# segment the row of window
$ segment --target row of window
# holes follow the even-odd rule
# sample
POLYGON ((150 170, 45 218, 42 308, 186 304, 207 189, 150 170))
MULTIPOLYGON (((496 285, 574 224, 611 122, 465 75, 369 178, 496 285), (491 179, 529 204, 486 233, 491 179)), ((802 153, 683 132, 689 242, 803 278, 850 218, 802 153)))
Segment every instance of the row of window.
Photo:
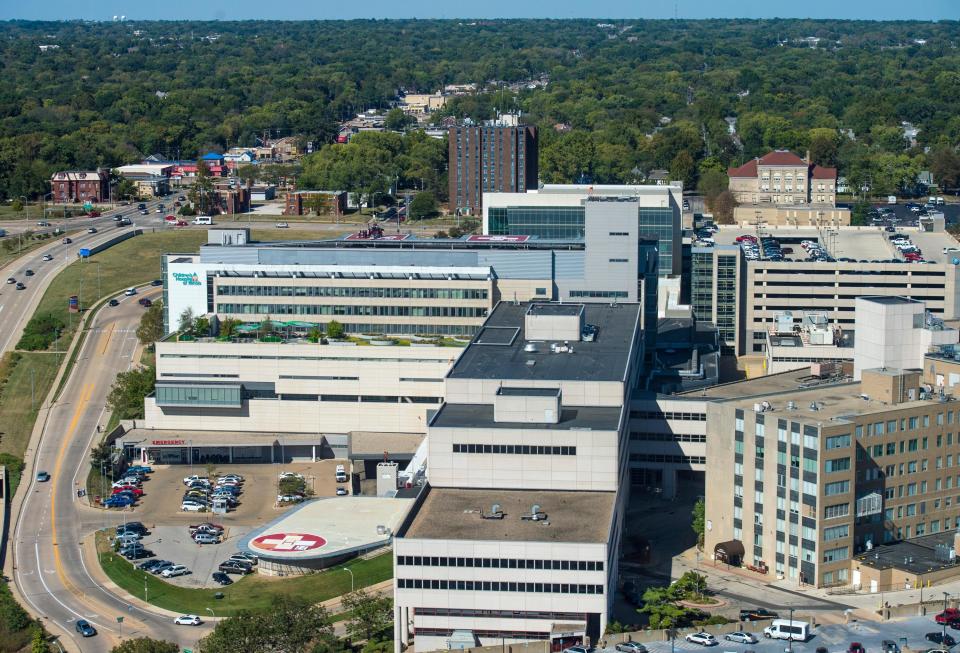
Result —
POLYGON ((624 299, 628 297, 628 291, 604 290, 571 290, 568 295, 572 298, 622 298, 624 299))
POLYGON ((294 361, 317 361, 346 362, 365 362, 377 364, 384 363, 443 363, 441 359, 376 358, 354 357, 306 356, 248 355, 224 354, 184 354, 162 353, 160 358, 201 359, 231 359, 294 361))
POLYGON ((479 444, 453 443, 453 453, 482 454, 536 455, 553 455, 576 456, 576 446, 511 445, 501 444, 479 444))
POLYGON ((414 614, 418 616, 472 617, 477 618, 537 619, 548 619, 560 621, 585 621, 585 614, 573 612, 539 611, 495 610, 456 608, 444 608, 418 607, 414 609, 414 614))
POLYGON ((630 462, 651 462, 664 463, 687 464, 706 464, 705 456, 691 456, 675 454, 652 454, 630 453, 630 462))
POLYGON ((480 307, 426 306, 378 305, 374 306, 358 305, 276 304, 257 304, 217 303, 216 312, 230 314, 298 315, 371 316, 394 317, 444 317, 477 318, 485 317, 488 309, 480 307))
POLYGON ((244 296, 327 297, 405 299, 438 299, 483 300, 488 299, 488 289, 431 288, 383 287, 351 287, 283 286, 217 285, 217 295, 244 296))
POLYGON ((690 434, 664 433, 630 432, 630 440, 647 441, 685 442, 693 442, 702 443, 706 441, 706 434, 690 434))
POLYGON ((679 412, 669 411, 646 411, 634 410, 630 412, 630 418, 635 419, 672 420, 691 421, 706 421, 706 413, 679 412))
POLYGON ((489 558, 426 556, 397 555, 397 566, 422 566, 445 567, 523 569, 550 570, 604 571, 604 561, 567 560, 537 559, 489 558))
MULTIPOLYGON (((470 633, 474 636, 482 638, 487 638, 496 640, 500 639, 533 640, 546 640, 551 638, 551 632, 542 631, 523 631, 471 629, 470 633)), ((456 629, 448 628, 429 628, 419 627, 414 629, 415 636, 425 636, 449 638, 453 636, 456 629)))
POLYGON ((533 583, 498 581, 450 580, 424 579, 410 579, 398 578, 396 582, 399 589, 427 589, 457 591, 485 591, 566 594, 597 595, 603 594, 604 585, 600 584, 533 583))

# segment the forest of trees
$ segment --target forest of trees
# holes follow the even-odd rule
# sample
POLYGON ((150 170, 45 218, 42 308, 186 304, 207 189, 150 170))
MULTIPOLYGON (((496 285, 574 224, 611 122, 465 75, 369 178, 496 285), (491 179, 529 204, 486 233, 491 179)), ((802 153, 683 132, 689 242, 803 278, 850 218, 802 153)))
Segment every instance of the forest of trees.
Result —
MULTIPOLYGON (((775 147, 809 150, 818 163, 836 165, 856 186, 866 181, 881 193, 913 178, 919 169, 928 169, 956 185, 960 170, 956 149, 960 136, 956 91, 960 86, 960 25, 956 22, 866 22, 798 20, 622 21, 604 29, 592 21, 367 21, 331 22, 9 22, 1 24, 0 59, 4 82, 0 89, 0 199, 42 196, 52 170, 122 164, 147 154, 193 157, 206 150, 253 144, 257 134, 294 135, 321 145, 333 141, 338 122, 368 108, 386 109, 400 88, 430 92, 447 83, 518 81, 549 75, 548 87, 512 93, 498 90, 457 98, 441 113, 482 120, 501 110, 520 110, 541 129, 540 170, 544 182, 570 181, 584 176, 598 182, 629 182, 653 168, 666 168, 692 186, 707 170, 721 170, 775 147), (902 137, 903 120, 920 128, 915 148, 902 137), (726 117, 736 117, 739 140, 729 135, 726 117), (818 48, 798 39, 819 37, 818 48)), ((378 192, 389 173, 442 195, 445 159, 428 175, 411 169, 413 143, 385 143, 394 153, 376 182, 356 181, 357 193, 378 192)), ((325 162, 307 160, 303 170, 323 177, 325 162)), ((434 153, 420 150, 417 164, 436 160, 434 153)))

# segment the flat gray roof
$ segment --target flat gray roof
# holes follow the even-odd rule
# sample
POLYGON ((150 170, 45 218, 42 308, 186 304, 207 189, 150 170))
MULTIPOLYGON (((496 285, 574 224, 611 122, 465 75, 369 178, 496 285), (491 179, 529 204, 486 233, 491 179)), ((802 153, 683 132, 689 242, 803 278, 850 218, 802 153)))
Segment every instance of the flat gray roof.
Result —
POLYGON ((918 304, 923 302, 900 296, 866 296, 858 298, 880 304, 895 305, 918 304))
POLYGON ((564 316, 577 316, 584 308, 582 304, 539 303, 530 303, 527 313, 531 315, 564 316))
POLYGON ((587 492, 532 490, 495 490, 428 487, 427 495, 408 528, 402 537, 416 539, 478 540, 483 541, 605 543, 608 538, 616 496, 615 492, 587 492), (520 516, 528 514, 535 503, 547 517, 544 521, 523 520, 520 516), (500 504, 504 519, 483 519, 479 513, 489 514, 493 504, 500 504))
POLYGON ((558 424, 542 423, 498 422, 494 421, 494 406, 487 404, 451 404, 447 403, 437 412, 430 423, 431 427, 462 428, 482 427, 487 428, 522 429, 571 430, 577 429, 607 431, 617 430, 620 422, 621 407, 602 407, 590 406, 586 407, 566 406, 561 409, 558 424))
POLYGON ((499 302, 485 322, 481 331, 463 353, 449 373, 449 378, 567 380, 622 381, 639 331, 640 305, 635 303, 617 304, 583 304, 585 322, 599 327, 594 342, 570 342, 573 353, 554 353, 550 351, 549 342, 537 341, 537 352, 524 352, 525 336, 524 319, 528 303, 499 302), (497 339, 484 335, 505 329, 517 329, 516 337, 497 339))

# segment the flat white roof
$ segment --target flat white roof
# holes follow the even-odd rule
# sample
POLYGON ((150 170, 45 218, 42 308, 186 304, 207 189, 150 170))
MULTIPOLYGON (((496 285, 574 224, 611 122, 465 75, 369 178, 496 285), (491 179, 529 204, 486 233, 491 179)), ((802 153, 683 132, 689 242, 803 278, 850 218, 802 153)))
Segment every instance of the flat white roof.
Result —
POLYGON ((339 556, 388 544, 413 504, 415 499, 388 498, 359 496, 344 496, 312 500, 288 512, 270 524, 249 534, 240 544, 240 549, 266 559, 279 560, 311 560, 339 556), (386 526, 390 531, 386 534, 378 534, 377 526, 386 526))

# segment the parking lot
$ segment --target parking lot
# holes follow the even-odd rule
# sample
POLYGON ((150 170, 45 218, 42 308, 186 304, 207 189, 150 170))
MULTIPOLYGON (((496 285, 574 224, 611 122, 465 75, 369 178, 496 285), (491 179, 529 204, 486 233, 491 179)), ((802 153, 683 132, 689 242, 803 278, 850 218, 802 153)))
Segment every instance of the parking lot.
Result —
POLYGON ((237 551, 238 542, 253 529, 264 525, 283 515, 293 504, 277 505, 278 481, 280 472, 295 472, 303 475, 307 487, 318 497, 334 497, 338 486, 344 486, 350 491, 349 484, 338 484, 334 478, 337 464, 349 465, 348 461, 331 459, 310 463, 295 463, 267 465, 218 465, 211 469, 206 466, 156 466, 143 485, 144 494, 133 509, 124 511, 127 521, 141 521, 149 531, 142 543, 159 558, 187 566, 191 570, 190 574, 169 579, 171 583, 187 587, 212 587, 216 585, 210 577, 220 563, 237 551), (239 474, 245 478, 239 505, 226 514, 213 514, 209 512, 182 512, 180 506, 185 489, 183 479, 194 474, 213 478, 226 473, 239 474), (212 522, 224 526, 223 540, 218 544, 198 545, 191 538, 188 527, 203 522, 212 522))

